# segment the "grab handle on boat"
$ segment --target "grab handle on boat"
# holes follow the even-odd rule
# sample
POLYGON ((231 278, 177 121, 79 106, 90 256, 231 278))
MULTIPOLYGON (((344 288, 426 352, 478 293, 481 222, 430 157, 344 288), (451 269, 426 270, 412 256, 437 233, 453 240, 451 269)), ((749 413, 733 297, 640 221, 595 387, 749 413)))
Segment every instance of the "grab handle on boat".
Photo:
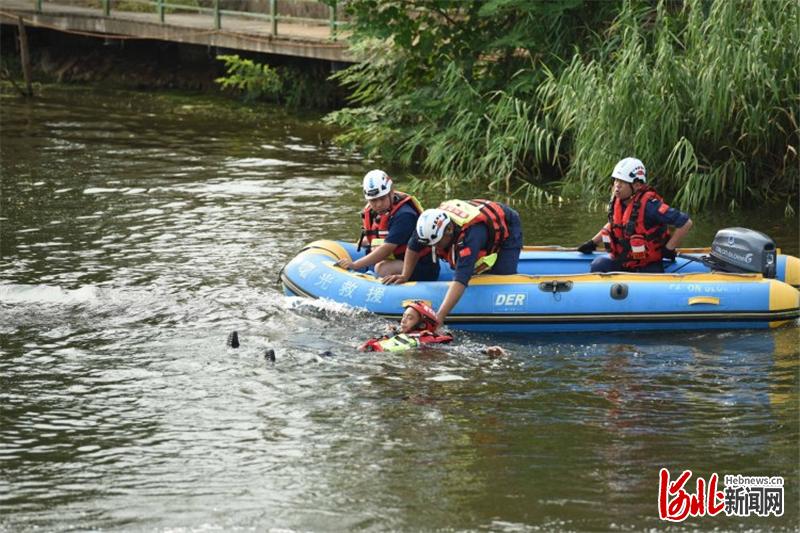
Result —
POLYGON ((696 296, 688 299, 688 305, 706 304, 715 305, 719 305, 720 301, 719 297, 705 296, 696 296))
POLYGON ((544 292, 550 292, 554 294, 560 292, 565 292, 570 291, 573 285, 573 281, 549 281, 545 282, 541 282, 539 285, 539 289, 544 292))
POLYGON ((628 297, 628 288, 626 284, 618 283, 613 285, 610 289, 610 295, 612 299, 618 300, 622 300, 628 297))

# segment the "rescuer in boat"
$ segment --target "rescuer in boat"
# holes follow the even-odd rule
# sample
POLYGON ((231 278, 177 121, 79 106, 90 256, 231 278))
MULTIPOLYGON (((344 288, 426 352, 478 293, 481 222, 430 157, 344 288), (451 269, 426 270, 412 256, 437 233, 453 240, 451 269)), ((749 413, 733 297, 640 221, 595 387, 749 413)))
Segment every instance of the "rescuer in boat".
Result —
MULTIPOLYGON (((437 332, 437 317, 435 311, 423 300, 410 300, 402 303, 405 310, 401 318, 400 325, 392 334, 370 339, 362 344, 358 349, 362 351, 389 352, 397 352, 417 348, 422 346, 449 343, 453 340, 453 336, 446 332, 437 332)), ((499 346, 491 346, 481 350, 486 354, 494 358, 506 355, 505 350, 499 346)))
MULTIPOLYGON (((367 254, 358 260, 342 259, 335 263, 343 269, 359 270, 372 266, 379 277, 401 273, 407 244, 414 231, 417 219, 422 210, 420 203, 412 196, 395 190, 391 179, 384 171, 375 169, 369 172, 363 177, 363 190, 367 203, 362 214, 362 232, 359 245, 367 248, 367 254)), ((437 280, 439 273, 439 261, 422 261, 413 271, 409 279, 415 281, 428 281, 437 280)))
POLYGON ((653 188, 646 184, 646 170, 640 159, 626 158, 618 162, 611 175, 614 180, 613 195, 608 207, 608 223, 591 239, 576 249, 583 254, 592 253, 602 241, 609 255, 595 258, 591 264, 591 272, 612 272, 619 271, 660 273, 664 271, 662 259, 674 261, 677 247, 693 225, 688 215, 667 205, 653 188), (675 232, 671 235, 667 226, 675 226, 675 232))
POLYGON ((383 283, 405 283, 419 262, 428 262, 428 258, 419 259, 433 248, 433 259, 438 254, 448 261, 454 270, 454 278, 437 313, 438 324, 443 324, 445 319, 460 299, 474 274, 486 273, 502 275, 516 274, 523 241, 520 217, 516 211, 501 203, 484 200, 450 200, 441 204, 438 209, 428 209, 421 214, 417 222, 416 231, 408 242, 402 273, 384 278, 383 283))

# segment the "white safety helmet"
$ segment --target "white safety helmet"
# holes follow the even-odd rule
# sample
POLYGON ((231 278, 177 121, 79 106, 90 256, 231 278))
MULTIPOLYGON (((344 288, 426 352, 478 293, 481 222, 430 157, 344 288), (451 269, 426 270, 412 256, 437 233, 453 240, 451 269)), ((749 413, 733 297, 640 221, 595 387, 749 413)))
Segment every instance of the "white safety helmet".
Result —
POLYGON ((438 209, 427 209, 421 213, 417 221, 416 230, 418 239, 423 245, 432 246, 438 243, 443 237, 445 230, 450 221, 445 211, 438 209))
POLYGON ((646 170, 644 164, 638 159, 630 157, 619 161, 614 168, 611 177, 615 179, 619 179, 628 183, 633 183, 634 180, 640 180, 644 183, 646 183, 646 170))
POLYGON ((391 178, 383 171, 375 169, 368 172, 363 179, 363 187, 364 195, 366 200, 376 199, 384 196, 390 193, 393 185, 391 178))

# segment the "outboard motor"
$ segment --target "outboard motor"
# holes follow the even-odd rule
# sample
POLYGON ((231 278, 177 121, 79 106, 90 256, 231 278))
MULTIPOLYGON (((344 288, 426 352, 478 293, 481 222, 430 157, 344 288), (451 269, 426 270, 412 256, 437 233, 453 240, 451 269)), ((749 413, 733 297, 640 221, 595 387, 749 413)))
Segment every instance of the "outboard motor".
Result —
POLYGON ((710 255, 701 258, 705 264, 715 270, 737 273, 759 273, 768 278, 774 278, 776 274, 776 246, 774 241, 768 236, 763 233, 745 228, 735 227, 719 230, 716 234, 711 247, 710 255))

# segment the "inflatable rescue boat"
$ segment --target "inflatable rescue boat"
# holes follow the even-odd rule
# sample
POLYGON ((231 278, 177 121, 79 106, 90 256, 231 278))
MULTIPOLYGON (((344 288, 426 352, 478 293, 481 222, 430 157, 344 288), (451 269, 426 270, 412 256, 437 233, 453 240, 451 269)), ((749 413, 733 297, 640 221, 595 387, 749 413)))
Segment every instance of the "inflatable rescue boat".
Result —
MULTIPOLYGON (((781 254, 769 237, 745 228, 730 228, 717 233, 710 249, 682 249, 676 261, 667 265, 663 274, 620 273, 590 274, 589 265, 598 254, 582 254, 574 250, 555 246, 532 246, 523 248, 517 274, 508 276, 485 274, 474 276, 461 299, 446 319, 448 327, 474 331, 516 333, 765 328, 795 323, 800 315, 800 259, 781 254)), ((334 264, 341 258, 357 259, 365 255, 353 243, 321 240, 310 243, 282 269, 280 277, 286 295, 328 299, 362 308, 385 317, 399 319, 403 311, 402 302, 411 299, 426 300, 435 308, 441 304, 453 274, 449 266, 443 262, 439 280, 431 282, 410 282, 400 285, 383 285, 374 273, 346 271, 334 264)))

